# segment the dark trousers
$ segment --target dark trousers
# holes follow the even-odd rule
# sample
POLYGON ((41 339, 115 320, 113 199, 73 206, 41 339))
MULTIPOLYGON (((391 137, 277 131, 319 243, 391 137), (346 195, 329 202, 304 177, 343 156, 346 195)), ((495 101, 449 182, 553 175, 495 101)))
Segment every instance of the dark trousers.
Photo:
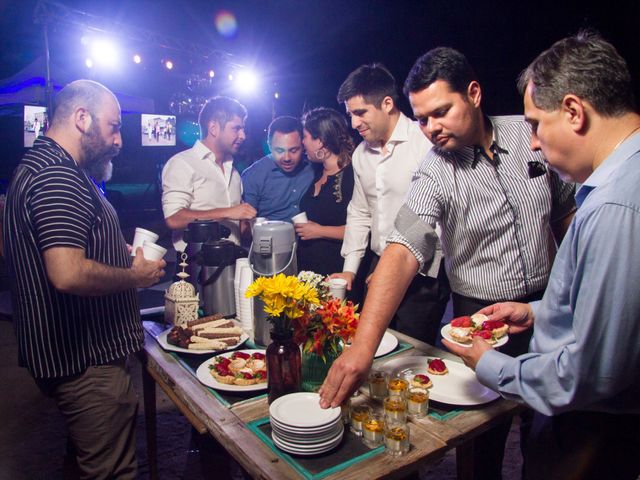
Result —
MULTIPOLYGON (((389 326, 402 333, 434 346, 440 329, 440 323, 445 311, 450 294, 450 289, 443 262, 442 261, 437 279, 418 275, 412 280, 389 326)), ((371 272, 375 271, 379 258, 375 255, 371 268, 371 272)))
MULTIPOLYGON (((500 480, 502 476, 502 464, 504 456, 504 449, 511 425, 511 419, 476 437, 474 441, 474 480, 500 480)), ((454 293, 452 296, 454 317, 474 314, 484 307, 496 303, 492 301, 486 301, 467 297, 454 293)), ((532 334, 532 330, 516 335, 510 335, 509 342, 497 350, 514 357, 527 352, 532 334)), ((521 413, 521 427, 520 431, 521 449, 524 454, 532 417, 532 410, 521 413)), ((513 300, 525 303, 541 299, 544 293, 540 291, 523 298, 513 300)))
POLYGON ((70 446, 69 451, 75 453, 79 478, 88 479, 135 479, 137 470, 136 456, 135 425, 138 405, 138 401, 132 385, 125 358, 106 365, 89 367, 80 375, 59 379, 35 380, 42 392, 53 398, 64 417, 69 431, 70 446))
POLYGON ((619 415, 596 412, 569 412, 551 417, 535 412, 526 455, 525 480, 635 480, 640 477, 640 415, 619 415))

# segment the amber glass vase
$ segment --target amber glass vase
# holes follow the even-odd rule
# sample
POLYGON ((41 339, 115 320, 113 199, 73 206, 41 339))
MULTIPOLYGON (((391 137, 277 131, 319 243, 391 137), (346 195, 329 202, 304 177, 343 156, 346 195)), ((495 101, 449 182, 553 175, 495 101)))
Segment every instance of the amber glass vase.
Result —
POLYGON ((279 397, 288 394, 301 391, 301 354, 298 346, 294 341, 291 329, 282 329, 274 328, 271 332, 271 337, 272 341, 267 348, 266 353, 266 357, 268 381, 268 403, 270 404, 279 397))

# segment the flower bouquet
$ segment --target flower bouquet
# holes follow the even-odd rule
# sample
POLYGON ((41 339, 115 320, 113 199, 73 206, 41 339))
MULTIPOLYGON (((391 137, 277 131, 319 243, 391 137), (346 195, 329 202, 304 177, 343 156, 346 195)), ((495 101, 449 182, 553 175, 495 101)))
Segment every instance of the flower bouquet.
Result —
POLYGON ((280 396, 299 391, 302 383, 301 360, 301 354, 298 346, 292 338, 292 323, 309 311, 310 306, 319 304, 318 294, 316 288, 301 281, 297 277, 279 274, 272 277, 259 277, 249 286, 245 294, 248 298, 259 297, 272 325, 271 335, 272 341, 267 347, 266 356, 268 383, 268 400, 270 404, 280 396))
POLYGON ((268 315, 274 330, 280 333, 290 331, 292 327, 291 322, 305 314, 311 306, 319 305, 318 292, 315 287, 300 280, 295 276, 288 276, 281 273, 272 277, 259 277, 247 288, 246 297, 259 297, 264 304, 264 310, 268 315))
POLYGON ((343 347, 350 342, 357 328, 359 315, 356 311, 358 307, 351 302, 332 297, 329 293, 329 286, 322 276, 309 272, 301 272, 299 278, 309 285, 314 285, 319 294, 319 305, 310 305, 303 314, 293 319, 294 341, 302 347, 302 390, 314 391, 318 389, 324 380, 333 361, 341 354, 343 347))

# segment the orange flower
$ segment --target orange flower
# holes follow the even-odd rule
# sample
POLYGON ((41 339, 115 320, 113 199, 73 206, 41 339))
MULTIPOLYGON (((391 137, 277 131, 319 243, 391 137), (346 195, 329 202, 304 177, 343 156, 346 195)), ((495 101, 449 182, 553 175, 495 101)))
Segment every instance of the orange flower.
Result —
POLYGON ((293 321, 294 335, 296 342, 303 346, 303 351, 316 353, 324 359, 327 352, 337 353, 342 348, 342 344, 349 343, 357 328, 359 315, 356 311, 358 306, 349 301, 344 301, 334 298, 322 302, 319 307, 312 312, 308 310, 305 314, 293 321))

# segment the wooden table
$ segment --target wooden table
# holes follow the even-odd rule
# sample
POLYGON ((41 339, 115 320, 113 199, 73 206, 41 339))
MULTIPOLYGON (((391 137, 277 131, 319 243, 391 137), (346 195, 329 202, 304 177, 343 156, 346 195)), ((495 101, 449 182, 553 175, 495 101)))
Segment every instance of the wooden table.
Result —
MULTIPOLYGON (((155 384, 159 385, 199 433, 209 432, 243 467, 254 479, 298 479, 302 476, 291 466, 277 455, 247 427, 247 423, 268 416, 268 404, 265 396, 228 406, 222 403, 171 355, 163 350, 154 338, 147 333, 144 350, 141 354, 148 450, 151 479, 158 478, 157 466, 155 384)), ((473 479, 471 460, 474 437, 517 413, 521 408, 515 403, 500 399, 490 403, 462 411, 452 418, 442 421, 430 416, 410 422, 411 451, 401 458, 380 454, 367 459, 365 464, 359 463, 326 477, 328 479, 360 479, 365 465, 368 478, 400 478, 416 471, 420 463, 433 461, 441 457, 451 448, 457 448, 458 479, 473 479)), ((459 361, 457 357, 429 345, 396 332, 391 331, 401 341, 411 344, 413 348, 396 355, 429 355, 459 361)), ((360 395, 356 401, 375 403, 364 395, 360 395)))

